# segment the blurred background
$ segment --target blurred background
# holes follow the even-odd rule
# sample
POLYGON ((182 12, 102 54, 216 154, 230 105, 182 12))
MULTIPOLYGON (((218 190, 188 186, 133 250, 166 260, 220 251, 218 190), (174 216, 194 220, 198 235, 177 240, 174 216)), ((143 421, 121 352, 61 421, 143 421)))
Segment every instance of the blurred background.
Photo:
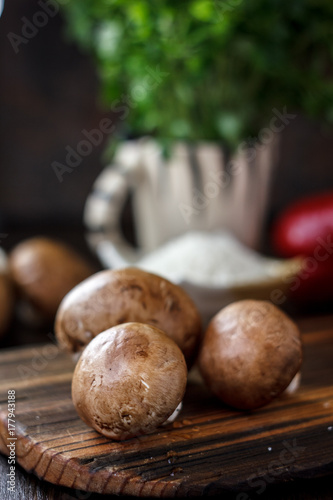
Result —
POLYGON ((103 144, 84 160, 78 169, 66 178, 66 182, 60 183, 51 167, 52 160, 64 161, 66 145, 76 144, 80 141, 83 128, 92 129, 106 113, 97 104, 98 81, 93 66, 89 58, 81 54, 73 43, 65 43, 62 16, 57 14, 26 44, 20 44, 16 54, 8 38, 9 33, 21 34, 24 17, 31 19, 40 8, 35 1, 6 2, 1 19, 1 163, 1 208, 0 212, 2 232, 11 233, 13 229, 34 231, 37 227, 60 226, 64 228, 81 226, 82 222, 82 212, 85 199, 95 179, 102 168, 101 155, 103 144))
MULTIPOLYGON (((77 145, 82 138, 82 130, 97 127, 101 118, 109 116, 108 109, 100 103, 97 71, 92 58, 78 49, 77 45, 66 36, 62 11, 49 18, 47 24, 25 43, 7 38, 10 33, 22 36, 23 17, 29 20, 41 9, 36 0, 12 0, 5 3, 1 21, 1 49, 0 53, 1 73, 1 146, 0 219, 2 233, 11 233, 14 228, 22 229, 47 226, 76 227, 82 225, 82 214, 84 203, 94 181, 103 167, 102 156, 104 141, 94 149, 70 175, 64 175, 64 182, 59 182, 51 166, 53 160, 64 161, 67 145, 77 145), (18 43, 16 54, 11 43, 18 43)), ((267 223, 292 200, 306 194, 333 187, 333 134, 319 123, 299 114, 281 134, 282 142, 278 166, 271 189, 267 223)))
MULTIPOLYGON (((64 171, 61 180, 52 166, 55 161, 64 164, 68 146, 73 148, 83 139, 83 130, 97 129, 103 118, 114 118, 109 101, 101 99, 101 80, 105 89, 112 75, 105 77, 105 62, 94 45, 93 36, 86 18, 103 14, 108 2, 67 2, 24 0, 11 0, 5 2, 1 18, 0 59, 1 70, 0 93, 1 132, 0 137, 1 170, 0 189, 0 232, 2 246, 8 250, 25 237, 43 234, 59 237, 71 243, 98 266, 97 260, 88 249, 85 239, 82 218, 85 201, 95 180, 106 164, 105 153, 107 135, 70 171, 64 171)), ((269 234, 272 222, 290 203, 304 196, 333 188, 333 133, 328 120, 322 120, 322 112, 329 95, 328 86, 317 96, 321 103, 318 115, 287 107, 288 111, 297 115, 280 134, 279 152, 270 187, 263 231, 259 250, 270 254, 269 234)), ((326 44, 333 31, 329 2, 319 2, 314 12, 328 21, 322 28, 324 34, 320 40, 318 32, 309 30, 309 40, 305 40, 301 31, 299 41, 304 50, 299 49, 300 61, 294 61, 306 74, 306 49, 311 53, 311 35, 315 42, 314 47, 323 46, 323 59, 318 58, 318 75, 322 70, 328 79, 333 75, 327 54, 332 58, 332 48, 326 44)), ((284 17, 288 9, 294 9, 294 23, 297 39, 297 26, 312 21, 301 10, 299 1, 293 7, 286 2, 270 2, 270 10, 281 9, 281 16, 270 22, 285 25, 287 37, 290 19, 284 17)), ((222 23, 214 25, 214 37, 219 40, 219 31, 226 33, 225 22, 244 4, 230 0, 230 3, 218 3, 222 23)), ((274 63, 281 72, 278 52, 275 59, 272 51, 272 68, 266 69, 269 57, 263 59, 257 54, 258 67, 253 66, 253 75, 266 72, 274 82, 274 63)), ((210 2, 190 2, 196 17, 215 16, 210 2)), ((142 9, 131 11, 131 20, 149 24, 142 9)), ((241 18, 235 17, 235 27, 239 26, 239 38, 243 36, 247 28, 241 18)), ((166 18, 173 2, 163 2, 166 18)), ((282 94, 275 106, 282 110, 284 103, 282 94)), ((269 31, 263 18, 259 32, 269 31)), ((199 30, 195 46, 200 55, 199 30)), ((119 132, 124 135, 138 132, 134 129, 119 132)), ((313 72, 309 71, 309 78, 316 82, 313 72)), ((244 132, 244 141, 249 137, 247 127, 244 132)), ((258 29, 253 16, 252 29, 258 29)), ((254 137, 258 131, 256 123, 253 128, 254 137)), ((187 28, 191 34, 195 28, 191 25, 187 28)), ((256 9, 265 8, 257 1, 256 9)), ((259 84, 258 94, 265 95, 259 84)), ((125 218, 129 234, 130 221, 125 218)), ((149 47, 149 34, 144 47, 149 47)), ((176 136, 183 138, 178 128, 176 136)), ((290 79, 300 77, 291 73, 290 79)), ((267 88, 267 79, 261 82, 267 88)), ((285 71, 293 71, 290 65, 285 71)), ((311 100, 317 100, 315 92, 311 100)), ((272 116, 270 108, 267 119, 272 116)), ((120 7, 123 2, 114 2, 120 7)), ((186 15, 183 6, 181 15, 186 15)), ((249 87, 254 82, 249 78, 249 87)), ((268 123, 264 116, 262 123, 268 123)), ((242 83, 246 87, 246 77, 242 83)), ((328 108, 333 104, 327 101, 328 108)), ((152 42, 151 53, 155 46, 152 42)))

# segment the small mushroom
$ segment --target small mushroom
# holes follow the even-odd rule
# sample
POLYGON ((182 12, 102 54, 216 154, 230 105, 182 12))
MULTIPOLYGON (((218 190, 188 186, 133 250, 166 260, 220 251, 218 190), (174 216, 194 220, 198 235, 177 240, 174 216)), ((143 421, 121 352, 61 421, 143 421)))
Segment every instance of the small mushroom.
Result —
POLYGON ((173 340, 160 330, 150 325, 132 322, 118 325, 101 333, 90 342, 84 350, 75 368, 72 383, 72 397, 75 408, 83 421, 105 436, 117 440, 122 440, 151 432, 166 421, 173 413, 182 400, 185 391, 187 379, 187 369, 183 354, 173 340))
POLYGON ((85 280, 68 293, 61 303, 56 316, 55 331, 58 342, 61 347, 73 353, 80 351, 99 333, 118 324, 130 322, 137 322, 150 324, 159 328, 172 338, 181 349, 190 367, 196 353, 201 334, 201 321, 200 316, 192 300, 182 288, 159 276, 134 268, 125 268, 113 270, 106 270, 96 273, 85 280))
MULTIPOLYGON (((12 250, 9 256, 9 263, 13 279, 23 304, 21 310, 29 311, 32 317, 38 315, 47 319, 53 319, 62 299, 73 287, 93 273, 91 266, 77 253, 66 245, 52 239, 41 237, 36 237, 22 241, 12 250)), ((24 318, 28 318, 27 313, 24 318)))
POLYGON ((302 347, 299 329, 290 318, 270 302, 255 300, 243 300, 231 304, 221 310, 211 321, 205 333, 198 357, 199 368, 207 385, 217 397, 230 406, 241 409, 254 409, 267 404, 282 393, 287 387, 299 370, 302 362, 302 347))

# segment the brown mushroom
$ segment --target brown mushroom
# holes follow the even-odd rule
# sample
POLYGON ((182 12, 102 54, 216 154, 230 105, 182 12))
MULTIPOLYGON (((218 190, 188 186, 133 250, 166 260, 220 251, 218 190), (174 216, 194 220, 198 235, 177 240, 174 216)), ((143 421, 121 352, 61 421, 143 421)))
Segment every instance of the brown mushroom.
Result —
POLYGON ((76 410, 83 421, 108 438, 120 440, 151 432, 166 421, 182 400, 186 388, 187 372, 184 356, 176 344, 163 331, 151 326, 133 322, 115 326, 103 332, 93 339, 83 352, 75 368, 72 383, 72 397, 76 410))
POLYGON ((55 240, 42 237, 37 237, 25 240, 17 245, 10 254, 9 259, 9 263, 13 279, 20 295, 24 302, 28 304, 36 311, 46 318, 53 318, 62 299, 73 287, 93 273, 92 267, 73 250, 66 245, 55 240))
POLYGON ((205 333, 198 357, 199 368, 207 385, 217 397, 229 405, 241 409, 254 409, 267 404, 284 391, 292 380, 300 368, 302 360, 302 349, 300 333, 295 323, 285 314, 270 302, 254 300, 243 300, 231 304, 220 311, 211 321, 205 333))
POLYGON ((80 351, 90 340, 101 332, 120 323, 133 322, 138 322, 150 324, 159 328, 172 338, 184 353, 186 359, 190 364, 195 355, 201 332, 201 322, 199 314, 193 302, 183 289, 161 277, 135 268, 126 268, 115 270, 107 270, 99 272, 90 277, 77 286, 63 299, 56 316, 55 330, 58 341, 61 346, 72 352, 80 351))

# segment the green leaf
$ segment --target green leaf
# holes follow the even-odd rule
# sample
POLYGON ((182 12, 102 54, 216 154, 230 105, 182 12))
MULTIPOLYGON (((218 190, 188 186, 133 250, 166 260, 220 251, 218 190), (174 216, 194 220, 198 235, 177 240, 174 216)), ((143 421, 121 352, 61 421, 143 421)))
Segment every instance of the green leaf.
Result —
POLYGON ((60 5, 66 21, 67 31, 76 42, 93 57, 101 84, 101 92, 107 108, 125 97, 133 100, 126 124, 135 135, 153 133, 167 144, 172 139, 223 141, 234 148, 248 136, 256 137, 261 128, 269 121, 272 108, 282 106, 300 111, 327 123, 333 123, 333 92, 331 83, 333 62, 333 0, 204 0, 161 0, 157 2, 137 0, 68 0, 60 5))

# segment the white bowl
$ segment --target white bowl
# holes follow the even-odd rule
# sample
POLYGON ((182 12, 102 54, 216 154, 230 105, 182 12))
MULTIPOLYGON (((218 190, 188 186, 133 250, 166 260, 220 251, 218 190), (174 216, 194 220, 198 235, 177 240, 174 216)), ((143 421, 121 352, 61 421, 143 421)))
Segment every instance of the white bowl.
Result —
POLYGON ((246 299, 269 300, 279 307, 288 299, 288 294, 290 287, 289 283, 294 276, 302 269, 302 258, 294 258, 285 260, 275 260, 271 259, 272 264, 275 262, 276 273, 268 278, 241 284, 237 284, 220 287, 204 286, 184 281, 178 283, 191 297, 200 311, 204 325, 206 325, 215 314, 225 306, 235 301, 246 299))
MULTIPOLYGON (((245 299, 269 300, 279 307, 287 300, 292 279, 302 268, 302 258, 298 257, 290 259, 279 259, 263 258, 263 266, 270 270, 263 276, 242 282, 238 280, 227 285, 203 285, 184 279, 175 279, 162 273, 158 273, 183 288, 189 295, 196 305, 201 315, 204 326, 223 307, 232 302, 245 299)), ((97 235, 90 235, 90 242, 101 262, 105 268, 122 268, 132 266, 142 268, 140 261, 143 255, 118 238, 118 234, 110 235, 106 241, 103 237, 99 240, 97 235)))

